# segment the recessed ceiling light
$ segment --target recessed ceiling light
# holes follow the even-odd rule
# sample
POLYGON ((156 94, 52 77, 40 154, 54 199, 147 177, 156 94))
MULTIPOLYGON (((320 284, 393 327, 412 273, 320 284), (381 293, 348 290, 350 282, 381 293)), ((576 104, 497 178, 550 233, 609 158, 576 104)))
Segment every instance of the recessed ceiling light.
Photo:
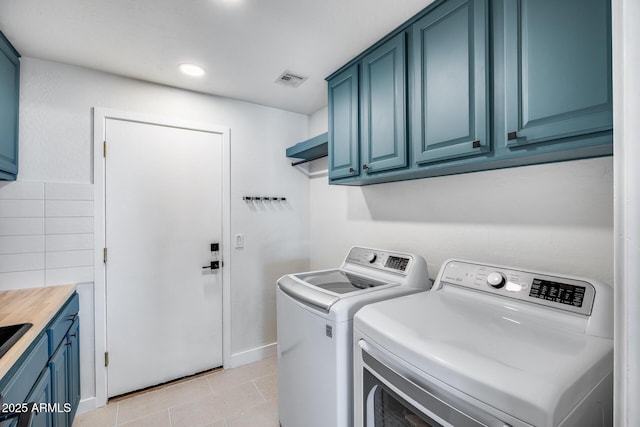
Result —
POLYGON ((199 77, 204 75, 205 74, 205 70, 201 67, 195 64, 183 63, 178 66, 178 67, 184 74, 195 77, 199 77))

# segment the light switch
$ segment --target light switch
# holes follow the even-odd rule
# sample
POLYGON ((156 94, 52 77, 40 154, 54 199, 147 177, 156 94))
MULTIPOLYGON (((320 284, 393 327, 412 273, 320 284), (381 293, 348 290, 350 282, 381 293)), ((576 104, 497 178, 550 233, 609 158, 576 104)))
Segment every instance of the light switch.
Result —
POLYGON ((235 242, 234 247, 237 248, 243 248, 244 246, 244 238, 243 234, 237 234, 233 237, 235 237, 234 242, 235 242))

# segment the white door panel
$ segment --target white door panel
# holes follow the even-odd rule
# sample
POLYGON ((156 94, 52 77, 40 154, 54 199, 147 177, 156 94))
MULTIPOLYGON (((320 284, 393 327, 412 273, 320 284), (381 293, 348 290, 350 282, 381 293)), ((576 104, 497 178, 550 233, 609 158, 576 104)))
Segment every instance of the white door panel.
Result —
POLYGON ((203 269, 216 256, 210 252, 210 243, 222 241, 222 134, 120 120, 108 119, 106 125, 107 155, 105 165, 105 210, 107 261, 106 265, 108 380, 108 397, 114 396, 160 383, 222 365, 222 272, 203 269))

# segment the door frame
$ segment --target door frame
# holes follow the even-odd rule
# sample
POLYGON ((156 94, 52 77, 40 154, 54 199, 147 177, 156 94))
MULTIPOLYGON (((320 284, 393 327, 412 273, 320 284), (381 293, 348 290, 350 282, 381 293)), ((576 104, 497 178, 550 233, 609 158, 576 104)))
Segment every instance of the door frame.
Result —
POLYGON ((107 370, 103 362, 106 349, 106 269, 103 260, 103 249, 105 245, 105 158, 103 154, 103 145, 105 140, 106 122, 109 119, 180 128, 214 133, 222 135, 222 243, 222 258, 227 264, 221 269, 222 277, 222 345, 223 367, 228 369, 231 358, 230 334, 231 330, 230 265, 231 254, 230 245, 231 240, 230 219, 230 128, 209 123, 186 121, 176 118, 125 111, 93 107, 93 165, 94 207, 95 265, 94 276, 95 366, 96 408, 107 404, 107 370))

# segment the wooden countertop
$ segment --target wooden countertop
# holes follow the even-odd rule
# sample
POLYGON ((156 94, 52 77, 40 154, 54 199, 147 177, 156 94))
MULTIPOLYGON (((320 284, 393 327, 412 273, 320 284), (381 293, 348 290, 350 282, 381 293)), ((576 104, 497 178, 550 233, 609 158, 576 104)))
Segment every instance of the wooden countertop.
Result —
POLYGON ((22 323, 32 323, 33 325, 9 350, 6 354, 0 357, 0 381, 43 330, 75 290, 76 285, 63 285, 55 286, 4 291, 0 291, 0 326, 4 326, 22 323))

